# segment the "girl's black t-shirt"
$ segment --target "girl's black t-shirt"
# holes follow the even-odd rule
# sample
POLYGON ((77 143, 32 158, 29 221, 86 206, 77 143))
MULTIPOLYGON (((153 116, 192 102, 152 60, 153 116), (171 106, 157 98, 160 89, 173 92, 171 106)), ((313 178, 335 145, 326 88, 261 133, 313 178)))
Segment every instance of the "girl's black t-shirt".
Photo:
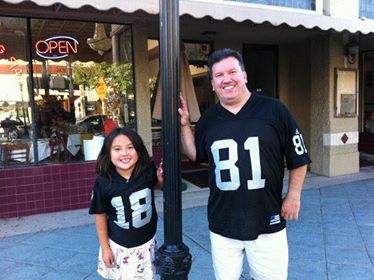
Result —
POLYGON ((155 206, 153 188, 157 182, 156 168, 153 163, 140 175, 134 178, 132 176, 129 181, 114 171, 111 177, 98 176, 95 181, 89 212, 91 214, 101 214, 106 213, 108 218, 108 235, 111 240, 120 245, 129 248, 139 246, 147 242, 155 235, 157 226, 157 214, 155 206))

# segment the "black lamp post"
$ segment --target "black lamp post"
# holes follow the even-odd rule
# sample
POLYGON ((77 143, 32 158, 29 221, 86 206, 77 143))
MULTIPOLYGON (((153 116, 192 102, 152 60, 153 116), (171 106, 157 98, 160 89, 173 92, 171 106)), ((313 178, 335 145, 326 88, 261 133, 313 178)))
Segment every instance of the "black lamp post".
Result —
POLYGON ((179 102, 179 78, 180 66, 179 59, 180 55, 179 32, 179 7, 178 0, 160 0, 160 57, 162 100, 162 129, 163 149, 164 187, 164 244, 160 247, 156 257, 158 264, 161 279, 188 279, 188 275, 191 265, 191 256, 188 248, 182 241, 181 176, 180 151, 179 145, 180 135, 180 122, 177 110, 179 102))

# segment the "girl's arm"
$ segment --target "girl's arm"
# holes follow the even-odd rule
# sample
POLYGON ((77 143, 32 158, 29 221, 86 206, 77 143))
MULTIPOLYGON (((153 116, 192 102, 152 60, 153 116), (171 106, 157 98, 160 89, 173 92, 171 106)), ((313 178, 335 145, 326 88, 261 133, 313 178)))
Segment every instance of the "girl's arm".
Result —
POLYGON ((104 262, 107 267, 113 267, 114 265, 114 257, 111 249, 109 245, 108 233, 107 222, 107 215, 105 214, 96 214, 96 228, 99 241, 101 249, 102 249, 102 258, 104 262))
POLYGON ((163 177, 163 164, 162 159, 159 166, 157 169, 157 178, 158 180, 155 186, 154 187, 154 188, 159 189, 163 187, 164 178, 163 177))

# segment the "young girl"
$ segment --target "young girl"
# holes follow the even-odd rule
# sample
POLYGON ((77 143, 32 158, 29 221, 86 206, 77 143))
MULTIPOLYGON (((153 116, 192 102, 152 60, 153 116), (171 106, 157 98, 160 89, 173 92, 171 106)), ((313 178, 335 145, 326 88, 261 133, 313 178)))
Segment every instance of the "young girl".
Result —
POLYGON ((155 279, 154 255, 156 247, 155 237, 157 222, 157 215, 154 200, 153 186, 161 186, 163 179, 161 166, 157 169, 151 160, 142 140, 138 134, 129 128, 114 128, 106 138, 97 160, 96 171, 98 175, 95 182, 89 212, 91 214, 96 214, 96 228, 100 245, 98 265, 98 273, 103 277, 109 279, 155 279))

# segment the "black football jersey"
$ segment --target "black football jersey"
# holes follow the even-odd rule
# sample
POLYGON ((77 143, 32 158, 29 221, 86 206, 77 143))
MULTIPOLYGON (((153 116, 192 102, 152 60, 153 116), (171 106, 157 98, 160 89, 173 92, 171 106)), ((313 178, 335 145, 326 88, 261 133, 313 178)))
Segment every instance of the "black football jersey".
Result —
POLYGON ((98 214, 107 213, 108 219, 108 235, 111 240, 120 245, 129 248, 141 245, 147 242, 155 235, 157 226, 157 214, 154 201, 154 197, 153 186, 157 183, 156 166, 153 164, 139 176, 132 178, 128 181, 115 171, 111 179, 103 176, 98 176, 95 181, 89 214, 98 214))
POLYGON ((298 125, 285 106, 277 100, 252 93, 250 98, 237 114, 233 114, 218 103, 207 110, 197 123, 195 131, 195 140, 197 152, 196 162, 209 162, 209 181, 210 193, 208 203, 208 213, 209 227, 211 231, 226 237, 242 240, 255 240, 259 234, 276 232, 282 230, 285 226, 285 221, 281 216, 282 192, 285 163, 290 170, 311 163, 298 125))

